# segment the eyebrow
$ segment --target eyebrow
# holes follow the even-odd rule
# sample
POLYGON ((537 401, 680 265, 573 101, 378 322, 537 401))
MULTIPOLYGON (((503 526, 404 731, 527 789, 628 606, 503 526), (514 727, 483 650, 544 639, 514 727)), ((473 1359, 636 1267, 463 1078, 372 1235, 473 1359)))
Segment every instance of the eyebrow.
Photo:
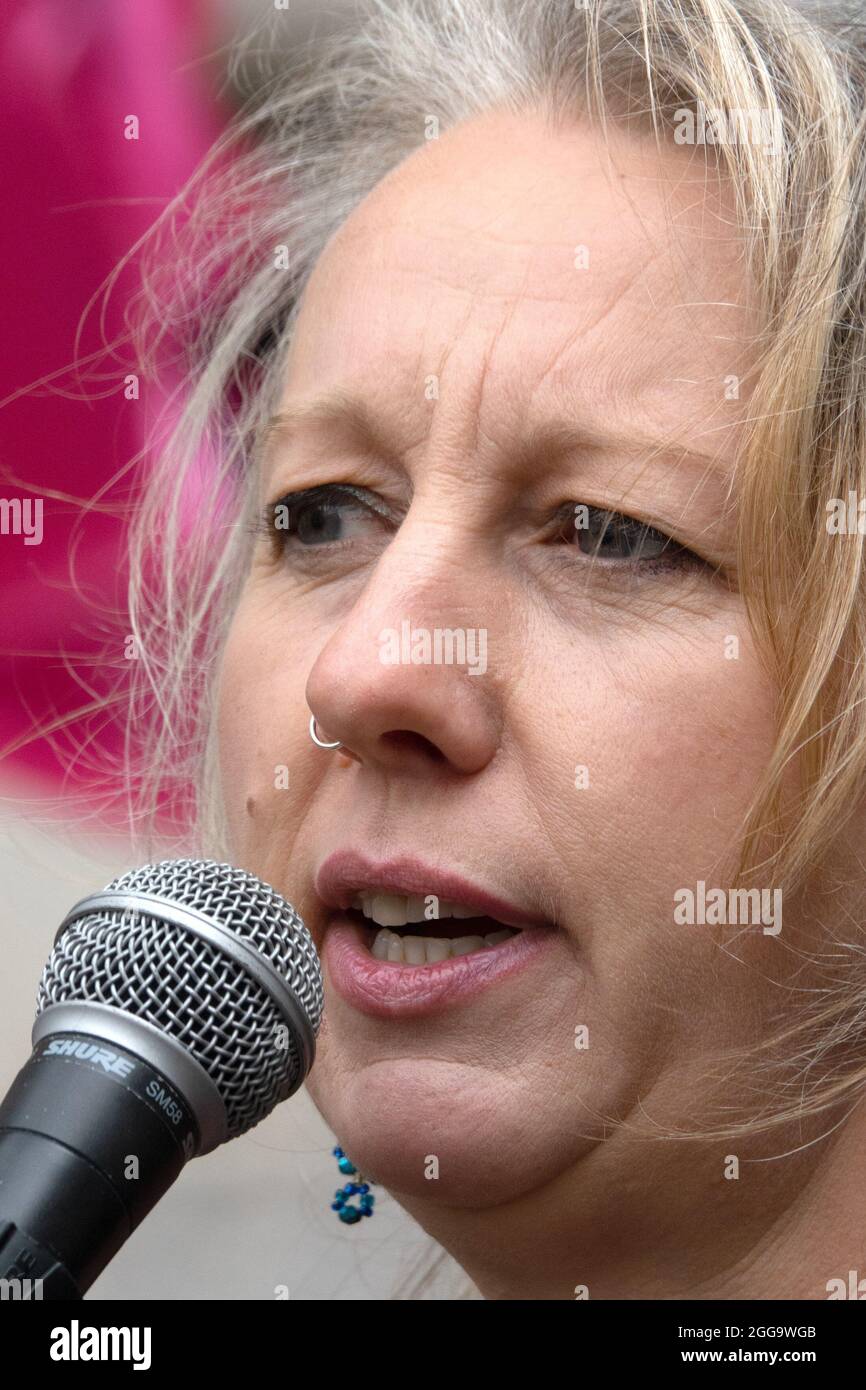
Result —
POLYGON ((271 461, 278 446, 287 444, 301 427, 308 424, 327 424, 338 425, 354 435, 368 447, 384 454, 394 453, 380 426, 363 400, 337 388, 320 396, 285 408, 267 420, 255 442, 254 451, 260 463, 266 465, 271 461))
MULTIPOLYGON (((519 456, 530 465, 543 456, 596 453, 638 455, 649 460, 654 456, 664 463, 683 462, 706 471, 727 473, 726 460, 722 454, 712 455, 671 440, 656 439, 634 432, 616 433, 587 423, 579 426, 565 420, 548 422, 535 426, 519 446, 519 456)), ((279 446, 288 443, 299 429, 308 424, 338 425, 360 440, 365 447, 390 457, 398 452, 363 400, 341 389, 335 390, 288 407, 271 417, 262 428, 254 448, 261 464, 268 464, 279 446)), ((718 426, 718 431, 731 431, 734 422, 726 422, 718 426)))
MULTIPOLYGON (((637 456, 649 462, 654 457, 663 463, 686 463, 705 472, 728 475, 731 462, 721 451, 713 455, 684 444, 672 438, 662 439, 644 435, 636 431, 617 433, 606 428, 600 429, 588 423, 579 427, 566 421, 542 424, 532 429, 522 446, 521 453, 529 462, 543 455, 561 455, 579 453, 595 453, 637 456)), ((718 426, 719 431, 731 431, 735 422, 726 422, 718 426)))

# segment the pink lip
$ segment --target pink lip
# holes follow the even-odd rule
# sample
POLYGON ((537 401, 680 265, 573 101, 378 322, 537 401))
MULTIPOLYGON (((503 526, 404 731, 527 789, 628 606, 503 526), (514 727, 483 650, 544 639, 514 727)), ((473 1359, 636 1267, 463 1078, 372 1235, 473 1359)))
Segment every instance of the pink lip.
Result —
POLYGON ((530 963, 558 935, 544 918, 475 885, 454 871, 435 868, 410 855, 377 861, 354 849, 334 852, 317 870, 315 888, 322 902, 334 909, 324 936, 324 957, 331 983, 342 998, 363 1012, 381 1019, 432 1014, 452 1004, 468 1000, 498 980, 503 980, 530 963), (369 934, 356 919, 345 915, 356 892, 373 890, 420 896, 434 894, 441 899, 457 902, 521 931, 498 946, 423 967, 378 961, 369 951, 369 934))
POLYGON ((489 916, 510 927, 549 927, 550 923, 542 916, 531 913, 487 891, 477 887, 461 876, 451 871, 434 868, 411 856, 402 856, 378 862, 355 850, 341 850, 330 855, 319 868, 315 880, 317 894, 327 906, 344 910, 349 909, 353 897, 358 891, 377 889, 398 894, 425 896, 432 895, 476 909, 478 914, 489 916))
POLYGON ((364 930, 356 920, 337 912, 330 919, 325 935, 324 956, 328 976, 339 996, 362 1012, 382 1020, 435 1014, 451 1005, 467 1001, 498 981, 509 978, 536 959, 558 934, 551 928, 527 928, 498 946, 426 966, 414 966, 380 961, 373 957, 366 943, 364 930))

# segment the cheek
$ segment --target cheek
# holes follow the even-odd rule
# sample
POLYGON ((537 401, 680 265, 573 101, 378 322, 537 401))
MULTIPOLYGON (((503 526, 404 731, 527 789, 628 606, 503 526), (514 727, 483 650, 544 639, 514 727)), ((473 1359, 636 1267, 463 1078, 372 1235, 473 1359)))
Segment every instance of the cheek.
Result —
POLYGON ((283 835, 305 793, 303 769, 308 714, 304 694, 308 664, 304 647, 253 601, 243 601, 237 611, 226 642, 216 700, 217 739, 223 802, 231 845, 239 857, 249 858, 261 845, 264 827, 275 828, 283 835))
POLYGON ((664 828, 682 849, 703 844, 708 851, 718 852, 725 837, 735 835, 760 777, 770 758, 775 736, 773 696, 756 658, 750 652, 734 663, 720 659, 715 644, 704 651, 695 646, 687 666, 656 671, 657 696, 644 708, 634 742, 635 757, 623 769, 624 784, 633 802, 644 796, 648 827, 664 828))
MULTIPOLYGON (((611 649, 582 652, 559 678, 551 717, 534 725, 528 767, 545 767, 545 776, 536 787, 536 808, 561 863, 569 866, 566 901, 575 925, 574 936, 607 989, 643 981, 659 996, 676 990, 684 972, 691 975, 691 989, 708 989, 719 976, 699 971, 709 963, 717 970, 718 942, 710 931, 688 933, 674 921, 675 892, 700 880, 725 886, 733 878, 743 817, 773 746, 774 729, 772 691, 752 650, 741 640, 739 661, 727 661, 714 624, 712 632, 686 634, 650 628, 630 641, 628 659, 611 649)), ((537 709, 545 709, 543 682, 536 687, 537 709)), ((768 949, 764 937, 748 949, 768 949)))
POLYGON ((654 847, 667 845, 677 855, 703 844, 708 852, 717 853, 725 836, 734 834, 771 753, 774 739, 773 695, 750 641, 742 636, 743 618, 702 625, 695 621, 690 632, 651 626, 630 645, 628 662, 604 652, 583 715, 589 723, 597 798, 608 806, 607 823, 620 825, 648 870, 671 859, 670 852, 657 859, 654 847), (725 659, 725 637, 731 632, 740 632, 740 656, 735 660, 725 659))

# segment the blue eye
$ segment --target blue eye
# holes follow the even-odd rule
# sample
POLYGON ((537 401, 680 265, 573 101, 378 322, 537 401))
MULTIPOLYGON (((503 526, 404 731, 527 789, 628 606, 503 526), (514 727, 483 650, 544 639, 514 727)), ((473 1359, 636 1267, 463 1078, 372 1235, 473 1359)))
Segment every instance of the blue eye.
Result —
POLYGON ((560 530, 560 538, 589 559, 603 561, 607 567, 650 573, 699 566, 703 563, 699 557, 660 530, 625 514, 583 504, 566 504, 567 515, 560 530))
POLYGON ((289 529, 295 533, 301 545, 331 543, 342 538, 342 526, 343 520, 339 506, 329 502, 310 502, 299 504, 294 508, 289 529))
POLYGON ((575 541, 582 553, 603 558, 626 561, 657 559, 664 553, 681 549, 664 533, 628 516, 598 508, 581 506, 575 509, 575 541))
POLYGON ((291 539, 296 545, 307 548, 336 545, 351 539, 357 523, 361 526, 378 514, 367 494, 346 484, 325 484, 285 495, 279 501, 267 508, 263 519, 266 530, 281 548, 287 548, 291 539))

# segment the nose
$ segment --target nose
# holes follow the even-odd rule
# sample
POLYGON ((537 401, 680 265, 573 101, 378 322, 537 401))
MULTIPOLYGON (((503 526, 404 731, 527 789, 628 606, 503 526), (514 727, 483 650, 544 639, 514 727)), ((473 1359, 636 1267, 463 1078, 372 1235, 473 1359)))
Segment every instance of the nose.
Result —
POLYGON ((464 557, 427 545, 421 554, 413 545, 407 521, 379 561, 361 596, 323 646, 307 680, 306 695, 322 740, 342 742, 341 753, 368 767, 421 774, 443 769, 465 775, 480 772, 495 755, 500 741, 500 718, 493 671, 488 662, 488 629, 480 621, 490 602, 469 602, 469 594, 483 595, 488 589, 467 571, 464 557))

